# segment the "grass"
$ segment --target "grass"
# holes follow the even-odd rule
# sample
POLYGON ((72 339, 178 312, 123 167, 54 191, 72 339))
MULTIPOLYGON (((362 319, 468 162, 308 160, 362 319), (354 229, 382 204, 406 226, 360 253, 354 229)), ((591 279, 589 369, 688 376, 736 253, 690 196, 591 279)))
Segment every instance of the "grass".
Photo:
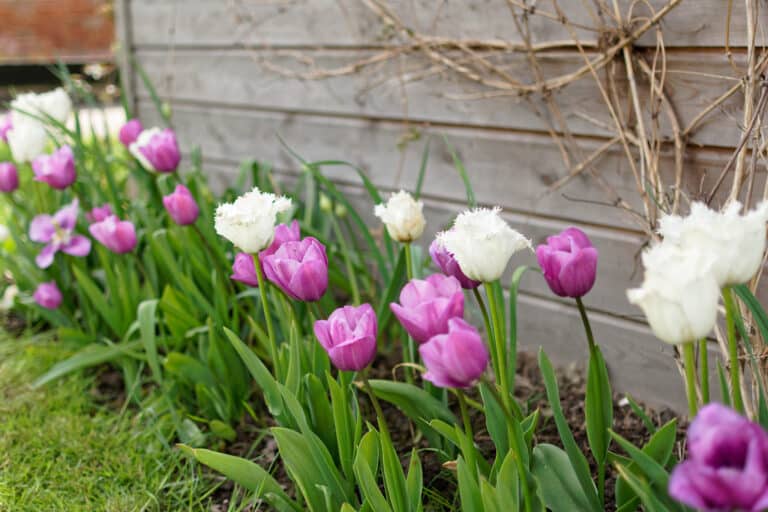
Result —
POLYGON ((68 376, 40 389, 33 389, 29 383, 68 353, 49 334, 14 339, 0 331, 0 511, 151 511, 155 510, 192 511, 211 510, 210 495, 216 485, 211 478, 202 476, 200 468, 164 444, 154 428, 140 423, 134 411, 123 411, 97 404, 93 397, 94 378, 81 374, 68 376))

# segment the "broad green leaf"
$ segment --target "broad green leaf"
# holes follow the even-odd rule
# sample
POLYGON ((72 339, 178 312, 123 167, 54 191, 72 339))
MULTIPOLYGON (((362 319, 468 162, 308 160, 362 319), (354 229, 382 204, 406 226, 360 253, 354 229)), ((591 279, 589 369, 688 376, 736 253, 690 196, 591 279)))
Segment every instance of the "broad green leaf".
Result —
POLYGON ((158 300, 154 299, 141 302, 138 307, 137 316, 142 342, 147 357, 147 361, 154 379, 156 383, 161 384, 163 379, 157 350, 156 339, 156 312, 158 300))
POLYGON ((369 503, 372 509, 377 512, 392 512, 392 509, 384 496, 380 490, 376 477, 376 473, 378 470, 378 438, 375 431, 371 431, 362 438, 361 443, 362 449, 359 450, 354 462, 354 471, 359 488, 364 498, 365 502, 369 503), (373 454, 374 450, 376 454, 374 458, 373 454))
POLYGON ((544 443, 534 446, 532 471, 538 481, 547 507, 554 512, 592 512, 599 509, 595 509, 583 490, 569 458, 565 451, 551 444, 544 443))
POLYGON ((611 388, 606 365, 599 347, 595 346, 591 351, 588 367, 585 406, 586 429, 590 448, 595 458, 599 463, 604 464, 607 456, 610 440, 607 431, 612 427, 613 417, 613 405, 611 388))
POLYGON ((130 352, 141 347, 141 342, 137 339, 136 341, 124 343, 107 345, 90 345, 81 350, 69 358, 54 365, 50 370, 40 377, 33 383, 33 387, 39 387, 72 372, 113 361, 126 356, 130 357, 139 358, 137 354, 130 352))
POLYGON ((380 442, 383 476, 389 502, 395 512, 408 512, 409 508, 407 499, 406 480, 398 455, 388 435, 379 435, 380 442))
POLYGON ((416 512, 421 509, 422 503, 423 475, 421 462, 416 448, 414 448, 411 453, 407 478, 406 485, 409 507, 409 511, 416 512))
POLYGON ((469 468, 461 455, 457 461, 457 474, 461 504, 461 510, 464 512, 484 512, 483 503, 480 488, 473 474, 473 470, 469 468))

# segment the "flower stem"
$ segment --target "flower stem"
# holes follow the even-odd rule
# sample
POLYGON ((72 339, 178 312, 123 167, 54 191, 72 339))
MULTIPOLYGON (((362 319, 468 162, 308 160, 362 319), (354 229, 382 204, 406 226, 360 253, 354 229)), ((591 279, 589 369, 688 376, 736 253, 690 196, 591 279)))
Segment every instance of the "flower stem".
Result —
POLYGON ((336 217, 332 215, 331 218, 331 223, 334 234, 337 239, 342 251, 342 255, 347 273, 354 305, 360 305, 361 299, 359 287, 353 264, 349 255, 350 251, 340 226, 336 217))
POLYGON ((702 338, 699 342, 699 362, 700 384, 702 403, 704 405, 708 404, 710 400, 709 379, 709 370, 707 342, 706 338, 702 338))
POLYGON ((744 405, 741 390, 740 367, 738 353, 738 341, 736 335, 735 321, 737 313, 736 307, 731 287, 727 286, 723 288, 722 292, 726 313, 726 320, 728 343, 729 363, 732 398, 732 403, 735 410, 740 413, 744 414, 744 405))
POLYGON ((251 255, 254 259, 254 265, 256 272, 262 305, 270 346, 270 355, 272 359, 275 375, 279 374, 277 370, 279 364, 277 347, 272 320, 269 310, 266 289, 267 283, 264 277, 257 254, 251 255))
MULTIPOLYGON (((414 272, 412 255, 410 243, 405 243, 403 246, 406 262, 406 271, 408 280, 413 279, 414 272)), ((416 352, 414 340, 410 335, 407 335, 407 353, 405 358, 407 363, 416 363, 416 352)), ((409 383, 413 383, 413 371, 410 367, 405 370, 406 379, 409 383)))
POLYGON ((492 325, 492 333, 494 341, 493 346, 495 352, 497 379, 502 392, 502 398, 507 409, 510 409, 509 404, 509 394, 510 392, 507 371, 506 356, 506 341, 500 313, 499 309, 501 305, 497 303, 495 292, 493 288, 493 283, 485 283, 484 285, 488 299, 492 325))
POLYGON ((696 415, 697 411, 696 382, 694 343, 692 341, 682 344, 687 396, 688 399, 689 415, 691 419, 696 415))
POLYGON ((477 463, 475 455, 474 439, 474 435, 468 410, 467 403, 464 391, 460 389, 456 389, 456 394, 459 404, 465 432, 467 438, 469 449, 468 448, 469 453, 465 454, 469 465, 473 472, 477 472, 477 463))
POLYGON ((473 288, 473 292, 482 314, 487 334, 489 337, 492 336, 492 331, 487 309, 482 297, 482 296, 477 288, 473 288))
POLYGON ((590 353, 594 352, 595 346, 594 336, 588 318, 587 314, 586 309, 580 297, 576 297, 575 300, 576 301, 581 318, 585 331, 587 339, 589 345, 590 353))
POLYGON ((391 443, 391 438, 381 406, 369 382, 367 374, 367 370, 360 373, 364 389, 370 398, 376 414, 380 431, 385 440, 391 443))

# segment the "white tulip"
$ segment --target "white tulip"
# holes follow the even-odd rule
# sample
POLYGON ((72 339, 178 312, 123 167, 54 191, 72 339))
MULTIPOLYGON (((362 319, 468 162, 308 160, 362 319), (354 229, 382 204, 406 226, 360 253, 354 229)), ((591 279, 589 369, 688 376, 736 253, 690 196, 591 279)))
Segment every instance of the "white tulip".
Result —
POLYGON ((764 201, 755 209, 744 215, 740 215, 741 204, 737 202, 730 203, 722 212, 712 210, 702 203, 693 203, 690 214, 684 218, 677 216, 665 216, 660 221, 659 233, 668 241, 684 248, 712 255, 713 259, 712 271, 719 285, 723 286, 744 283, 756 274, 761 265, 766 244, 766 222, 768 218, 768 202, 764 201))
POLYGON ((10 236, 10 232, 7 226, 0 224, 0 244, 4 243, 9 237, 10 236))
POLYGON ((153 127, 141 131, 135 141, 129 145, 129 151, 140 163, 144 169, 150 170, 154 170, 154 167, 150 161, 144 155, 141 150, 144 147, 158 134, 162 133, 162 129, 157 127, 153 127))
POLYGON ((417 239, 422 235, 426 222, 423 213, 423 203, 414 199, 408 192, 402 190, 390 196, 392 197, 384 204, 375 205, 374 213, 385 225, 390 236, 399 242, 408 243, 417 239))
POLYGON ((9 285, 5 290, 0 301, 0 311, 8 311, 14 306, 15 300, 19 293, 19 288, 15 285, 9 285))
POLYGON ((697 340, 709 334, 715 325, 720 292, 718 284, 711 270, 714 259, 713 255, 693 249, 685 249, 667 241, 653 247, 642 255, 645 268, 645 276, 641 288, 627 290, 628 300, 642 309, 652 330, 657 337, 670 344, 679 344, 697 340))
POLYGON ((525 248, 532 249, 531 242, 520 233, 510 227, 500 216, 501 208, 491 209, 482 208, 463 212, 456 219, 452 229, 438 234, 438 243, 442 244, 456 258, 463 273, 471 279, 484 282, 491 282, 500 278, 513 254, 525 248))
POLYGON ((47 128, 56 131, 45 118, 49 116, 59 122, 65 123, 72 110, 72 103, 66 92, 61 88, 56 89, 42 94, 26 93, 18 96, 11 102, 11 116, 12 128, 7 135, 10 148, 15 160, 22 162, 30 161, 43 153, 48 137, 47 128))
POLYGON ((232 203, 226 203, 218 206, 215 213, 215 228, 218 234, 229 240, 243 251, 248 253, 255 254, 269 245, 273 239, 277 215, 288 210, 293 206, 290 198, 262 192, 257 187, 252 190, 239 197, 232 203))

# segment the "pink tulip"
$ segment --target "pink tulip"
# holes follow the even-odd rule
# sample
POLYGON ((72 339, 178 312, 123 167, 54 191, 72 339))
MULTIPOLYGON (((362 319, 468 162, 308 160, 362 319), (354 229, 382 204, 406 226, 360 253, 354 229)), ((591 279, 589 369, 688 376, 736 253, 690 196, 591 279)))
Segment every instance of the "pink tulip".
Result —
POLYGON ((48 268, 53 262, 56 253, 60 251, 70 255, 82 257, 88 255, 91 249, 91 241, 85 236, 74 234, 79 209, 78 200, 74 201, 60 210, 52 216, 45 214, 35 216, 30 224, 29 234, 31 241, 47 244, 36 258, 36 264, 41 268, 48 268))
POLYGON ((489 358, 489 353, 476 328, 459 318, 453 318, 448 321, 449 327, 448 333, 435 336, 426 343, 419 346, 419 352, 428 371, 422 377, 439 387, 450 388, 465 388, 471 386, 481 377, 487 366, 489 358))
POLYGON ((236 254, 232 269, 233 273, 231 274, 230 278, 251 287, 258 287, 258 280, 253 256, 243 252, 236 254))
POLYGON ((170 173, 176 171, 181 159, 181 155, 179 149, 176 136, 173 130, 166 128, 167 129, 152 128, 141 132, 136 141, 130 144, 129 148, 131 152, 142 164, 147 169, 163 173, 170 173))
POLYGON ((89 223, 100 222, 113 214, 113 212, 110 204, 106 203, 101 206, 94 207, 91 211, 86 213, 85 216, 89 223))
POLYGON ((431 244, 429 248, 429 253, 435 265, 446 275, 455 277, 464 289, 473 289, 478 287, 482 283, 469 278, 464 274, 454 256, 436 239, 431 244))
POLYGON ((461 286, 456 278, 439 274, 429 275, 425 280, 413 279, 402 288, 400 295, 400 304, 391 303, 390 308, 406 330, 418 343, 424 343, 437 334, 443 334, 448 332, 448 323, 451 318, 462 317, 464 312, 464 296, 461 286))
POLYGON ((273 254, 260 253, 259 259, 267 279, 282 289, 286 294, 294 299, 304 301, 315 301, 320 299, 327 289, 328 283, 328 261, 325 248, 318 240, 312 237, 307 237, 300 241, 283 242, 273 254))
POLYGON ((585 233, 577 228, 571 227, 557 235, 548 237, 546 244, 539 245, 536 250, 536 255, 543 272, 544 277, 552 291, 559 296, 576 298, 584 296, 593 287, 596 277, 598 253, 585 233))
POLYGON ((34 293, 33 298, 37 304, 44 308, 53 310, 59 307, 63 299, 62 295, 55 281, 52 281, 39 284, 34 293))
POLYGON ((137 140, 139 135, 143 129, 141 122, 137 119, 130 119, 121 128, 119 132, 119 141, 126 147, 128 147, 137 140))
POLYGON ((182 226, 193 224, 197 219, 199 215, 199 208, 194 198, 186 186, 178 184, 173 193, 163 197, 163 203, 170 216, 177 224, 182 226))
POLYGON ((0 140, 3 140, 4 142, 8 142, 8 134, 13 128, 12 118, 10 112, 0 119, 0 140))
POLYGON ((274 231, 274 238, 270 245, 259 253, 260 258, 268 256, 275 253, 281 245, 287 242, 299 241, 301 239, 300 228, 299 224, 297 220, 293 220, 290 224, 281 224, 277 226, 274 231))
POLYGON ((317 320, 314 325, 314 332, 319 342, 326 351, 335 367, 343 371, 359 371, 371 364, 376 354, 377 345, 376 341, 377 329, 377 321, 375 313, 371 305, 367 303, 357 307, 347 306, 336 309, 327 320, 317 320))
POLYGON ((76 179, 76 170, 75 166, 74 155, 71 148, 65 145, 60 148, 50 155, 41 155, 35 158, 32 163, 33 171, 35 175, 35 180, 47 183, 53 188, 61 190, 65 189, 73 183, 76 179))
POLYGON ((89 230, 92 236, 114 253, 121 254, 129 252, 133 250, 137 243, 137 239, 134 225, 129 221, 121 221, 117 216, 113 215, 101 221, 90 225, 89 230))
POLYGON ((0 162, 0 192, 10 193, 14 191, 18 188, 19 184, 18 172, 13 163, 7 162, 0 162))

